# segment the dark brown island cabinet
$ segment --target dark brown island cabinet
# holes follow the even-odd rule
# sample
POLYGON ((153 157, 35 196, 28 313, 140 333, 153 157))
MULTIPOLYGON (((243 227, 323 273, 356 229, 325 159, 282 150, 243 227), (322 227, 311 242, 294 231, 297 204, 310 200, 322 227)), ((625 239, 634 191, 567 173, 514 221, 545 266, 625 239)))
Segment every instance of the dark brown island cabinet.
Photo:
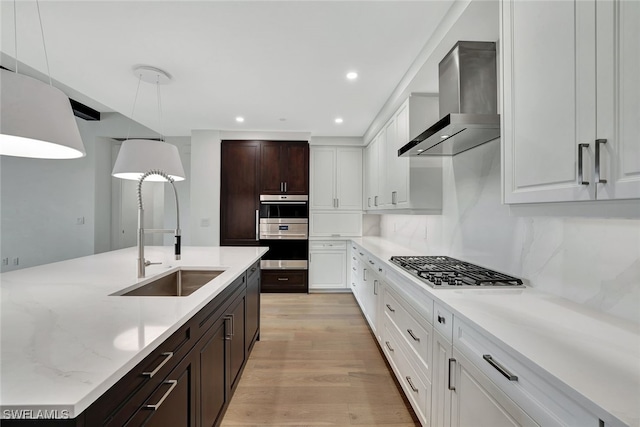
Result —
POLYGON ((2 420, 2 427, 23 426, 124 427, 209 427, 219 425, 231 399, 253 346, 259 338, 260 324, 260 265, 258 261, 199 312, 76 418, 68 420, 2 420))

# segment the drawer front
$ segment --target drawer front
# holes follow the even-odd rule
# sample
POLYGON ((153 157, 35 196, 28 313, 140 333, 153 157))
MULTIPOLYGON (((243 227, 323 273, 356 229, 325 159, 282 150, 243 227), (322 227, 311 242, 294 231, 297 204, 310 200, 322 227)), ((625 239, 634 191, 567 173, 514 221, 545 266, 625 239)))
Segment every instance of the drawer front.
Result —
POLYGON ((430 426, 430 419, 428 416, 431 403, 431 384, 413 359, 407 356, 399 342, 402 338, 397 335, 397 330, 387 317, 385 318, 382 342, 383 350, 393 369, 396 376, 420 421, 423 426, 430 426))
POLYGON ((387 318, 393 321, 394 326, 409 350, 418 358, 427 377, 431 378, 432 342, 432 326, 415 311, 408 303, 398 296, 391 290, 385 288, 384 292, 385 296, 385 300, 384 307, 387 314, 387 318), (393 311, 388 307, 392 307, 393 311))
POLYGON ((386 273, 386 268, 385 264, 379 261, 378 258, 372 256, 368 254, 367 253, 366 259, 367 257, 367 262, 375 273, 381 277, 385 277, 386 273))
POLYGON ((448 310, 436 302, 434 304, 434 325, 436 330, 438 330, 441 334, 443 336, 449 340, 451 343, 453 339, 453 329, 454 325, 453 314, 448 310))
POLYGON ((454 325, 455 333, 453 347, 465 356, 508 396, 517 404, 523 408, 538 424, 546 426, 573 426, 577 427, 588 426, 598 427, 599 420, 531 369, 529 363, 522 360, 511 349, 495 343, 482 333, 458 318, 454 318, 454 325))
POLYGON ((262 284, 261 282, 262 291, 271 292, 307 292, 307 270, 262 270, 262 284))
POLYGON ((310 250, 346 250, 347 246, 347 242, 343 241, 310 241, 309 246, 310 250))

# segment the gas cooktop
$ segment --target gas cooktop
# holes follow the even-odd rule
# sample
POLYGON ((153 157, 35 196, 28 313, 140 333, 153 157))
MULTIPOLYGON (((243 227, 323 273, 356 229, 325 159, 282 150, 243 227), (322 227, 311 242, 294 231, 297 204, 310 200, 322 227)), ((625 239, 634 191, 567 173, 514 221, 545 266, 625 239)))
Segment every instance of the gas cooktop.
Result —
POLYGON ((467 287, 524 287, 522 280, 469 263, 445 256, 392 256, 390 261, 417 277, 430 286, 444 288, 467 287))

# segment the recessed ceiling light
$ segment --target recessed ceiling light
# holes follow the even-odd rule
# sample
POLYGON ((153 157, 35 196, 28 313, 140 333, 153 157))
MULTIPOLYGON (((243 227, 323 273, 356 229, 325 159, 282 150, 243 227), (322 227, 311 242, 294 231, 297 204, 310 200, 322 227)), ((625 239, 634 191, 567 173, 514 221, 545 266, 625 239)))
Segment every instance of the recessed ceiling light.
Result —
POLYGON ((239 116, 235 118, 236 122, 240 122, 238 123, 244 122, 244 118, 240 116, 239 116))
POLYGON ((353 71, 352 72, 348 72, 346 75, 347 79, 352 80, 353 80, 357 79, 358 75, 358 73, 353 71))
POLYGON ((335 121, 336 124, 340 124, 343 123, 343 119, 341 118, 336 118, 335 121))
POLYGON ((418 149, 417 152, 422 152, 426 150, 423 149, 418 149))
POLYGON ((440 137, 442 138, 440 139, 445 139, 450 137, 451 136, 444 134, 446 135, 441 135, 440 137))

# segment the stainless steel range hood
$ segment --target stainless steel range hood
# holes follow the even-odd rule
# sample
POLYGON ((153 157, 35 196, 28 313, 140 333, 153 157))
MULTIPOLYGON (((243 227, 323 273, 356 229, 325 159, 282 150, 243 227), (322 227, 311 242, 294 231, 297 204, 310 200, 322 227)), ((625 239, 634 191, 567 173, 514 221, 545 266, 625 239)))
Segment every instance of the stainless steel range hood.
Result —
POLYGON ((456 44, 439 64, 439 104, 441 119, 398 150, 398 156, 448 156, 455 155, 500 137, 500 117, 497 113, 497 92, 496 47, 495 42, 471 42, 461 41, 456 44))

